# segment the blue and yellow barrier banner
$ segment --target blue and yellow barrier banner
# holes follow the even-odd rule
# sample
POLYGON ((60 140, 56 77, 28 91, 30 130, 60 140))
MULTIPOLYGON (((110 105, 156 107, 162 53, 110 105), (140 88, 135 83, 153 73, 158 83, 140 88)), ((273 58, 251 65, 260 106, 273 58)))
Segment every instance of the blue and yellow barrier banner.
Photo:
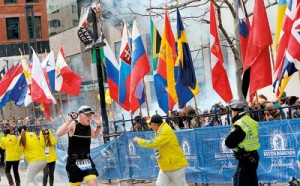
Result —
MULTIPOLYGON (((234 157, 232 151, 225 146, 225 140, 230 130, 230 126, 222 126, 218 127, 212 127, 175 131, 180 144, 189 163, 186 173, 186 178, 189 183, 233 183, 232 177, 238 162, 234 157)), ((259 181, 265 183, 287 183, 290 176, 300 177, 299 171, 296 158, 298 150, 300 150, 299 146, 300 134, 299 136, 300 119, 293 119, 259 123, 259 134, 261 147, 258 152, 260 156, 259 166, 257 171, 259 181)), ((159 170, 153 149, 143 149, 131 140, 134 136, 138 136, 142 138, 152 139, 154 134, 150 132, 126 132, 116 139, 96 148, 91 150, 91 154, 100 176, 97 178, 102 180, 129 179, 156 179, 159 170)), ((66 159, 66 152, 58 150, 59 156, 57 171, 63 172, 66 159)))

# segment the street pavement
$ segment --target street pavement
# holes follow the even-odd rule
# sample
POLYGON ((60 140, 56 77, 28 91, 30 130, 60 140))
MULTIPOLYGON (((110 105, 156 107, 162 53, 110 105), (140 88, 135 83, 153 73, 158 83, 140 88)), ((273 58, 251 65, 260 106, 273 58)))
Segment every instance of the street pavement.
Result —
MULTIPOLYGON (((140 181, 135 181, 121 180, 113 180, 109 183, 108 181, 101 181, 99 180, 97 185, 100 186, 155 186, 155 181, 149 182, 151 183, 147 182, 140 183, 140 181)), ((55 177, 54 186, 69 186, 68 180, 61 180, 58 175, 55 175, 55 177)), ((26 168, 22 167, 19 167, 19 172, 21 180, 21 186, 25 185, 26 168)), ((0 186, 9 186, 7 179, 4 173, 2 171, 1 176, 0 186)), ((40 186, 44 185, 42 183, 43 173, 41 172, 37 175, 36 179, 38 182, 40 186)), ((232 184, 210 184, 208 185, 204 185, 207 186, 228 186, 232 184)), ((200 183, 197 184, 193 183, 189 183, 188 186, 205 186, 200 183)), ((272 184, 272 186, 285 186, 288 184, 272 184)), ((84 186, 87 184, 81 184, 84 186)), ((265 186, 268 186, 266 183, 265 186)))

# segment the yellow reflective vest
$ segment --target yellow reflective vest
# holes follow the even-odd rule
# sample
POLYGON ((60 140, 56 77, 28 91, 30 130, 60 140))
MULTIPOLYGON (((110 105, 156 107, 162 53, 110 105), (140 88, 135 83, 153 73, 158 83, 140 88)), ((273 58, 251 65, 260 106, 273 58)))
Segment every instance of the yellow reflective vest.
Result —
POLYGON ((159 156, 161 156, 157 159, 159 167, 163 171, 170 171, 177 170, 188 165, 188 163, 180 146, 177 138, 172 128, 166 123, 162 123, 154 135, 154 139, 150 140, 142 139, 138 140, 138 143, 140 147, 145 148, 157 148, 159 152, 159 156))
MULTIPOLYGON (((241 128, 246 134, 246 135, 243 141, 240 143, 238 145, 239 148, 244 148, 247 152, 256 150, 260 148, 259 138, 258 127, 258 123, 249 116, 247 114, 245 115, 234 123, 233 126, 237 125, 241 127, 241 128)), ((238 152, 238 148, 235 148, 234 151, 238 152)))

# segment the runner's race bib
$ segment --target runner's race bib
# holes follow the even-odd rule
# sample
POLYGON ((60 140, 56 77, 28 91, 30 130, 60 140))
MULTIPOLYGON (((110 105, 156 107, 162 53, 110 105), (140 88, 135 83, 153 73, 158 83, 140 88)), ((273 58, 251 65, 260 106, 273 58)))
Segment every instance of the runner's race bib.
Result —
POLYGON ((80 170, 84 171, 85 170, 90 170, 92 169, 91 162, 89 159, 78 159, 80 160, 76 160, 76 164, 80 170))

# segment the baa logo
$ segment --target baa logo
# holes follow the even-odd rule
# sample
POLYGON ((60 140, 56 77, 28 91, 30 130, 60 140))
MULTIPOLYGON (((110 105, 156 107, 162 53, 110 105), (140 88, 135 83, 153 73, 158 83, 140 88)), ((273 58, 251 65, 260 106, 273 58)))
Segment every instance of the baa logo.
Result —
POLYGON ((220 148, 221 146, 221 152, 224 153, 231 153, 232 152, 225 144, 225 138, 226 140, 225 136, 222 136, 221 139, 221 143, 220 148))
POLYGON ((185 138, 184 138, 181 143, 182 148, 184 153, 184 155, 191 155, 191 147, 189 141, 185 138))
POLYGON ((272 132, 270 140, 271 146, 273 150, 285 150, 286 148, 286 140, 282 131, 278 130, 276 130, 272 132))
POLYGON ((128 147, 129 156, 130 155, 136 155, 136 149, 133 142, 129 142, 128 147))

